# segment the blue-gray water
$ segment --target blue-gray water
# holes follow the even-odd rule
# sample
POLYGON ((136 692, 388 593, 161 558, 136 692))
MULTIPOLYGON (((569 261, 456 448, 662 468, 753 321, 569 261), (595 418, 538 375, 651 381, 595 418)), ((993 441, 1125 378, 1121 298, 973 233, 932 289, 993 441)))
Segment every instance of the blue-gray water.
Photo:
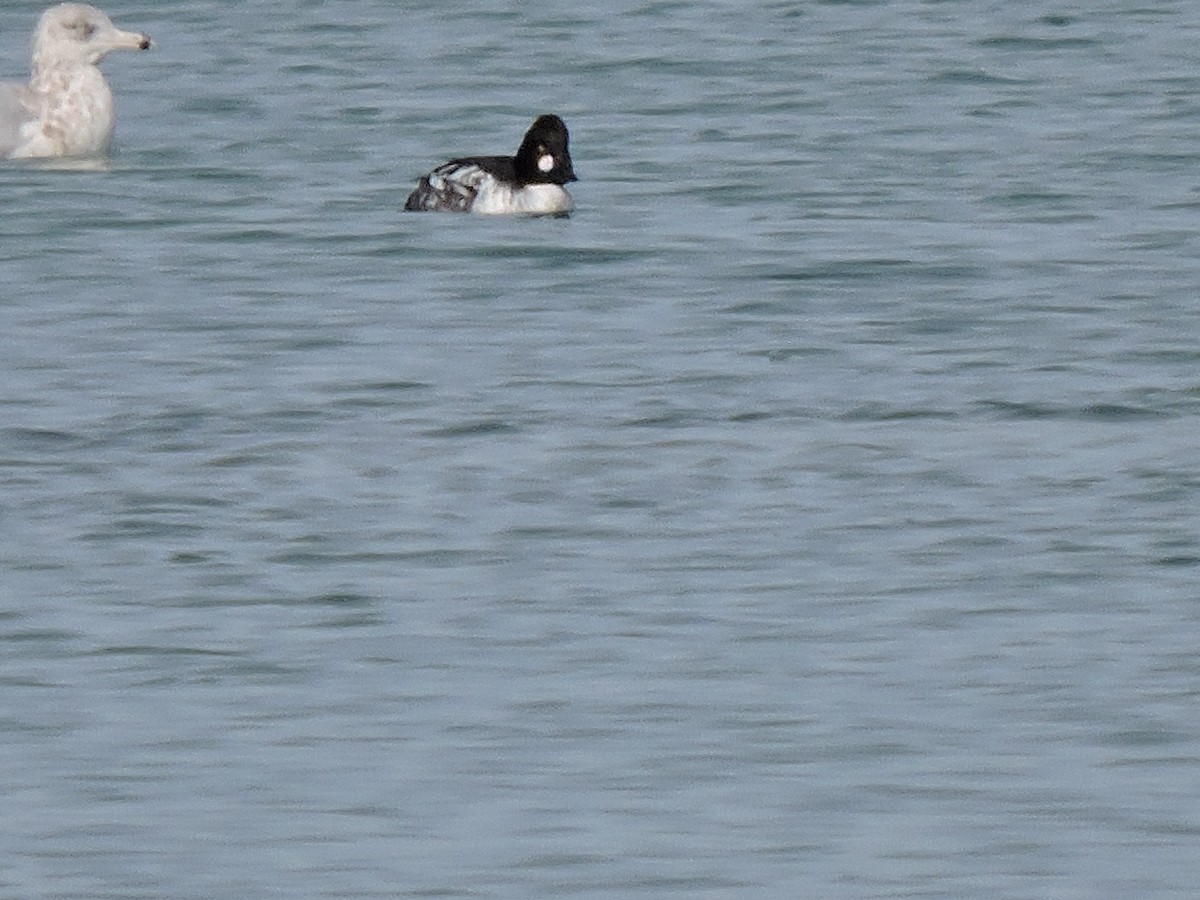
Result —
MULTIPOLYGON (((157 48, 105 62, 119 100, 118 143, 110 171, 74 172, 4 163, 0 176, 0 897, 111 900, 290 898, 1194 898, 1200 874, 1200 242, 1200 5, 1112 0, 1075 14, 1063 6, 974 2, 684 3, 217 3, 108 6, 118 24, 152 33, 157 48), (568 220, 509 221, 398 212, 419 173, 458 153, 511 152, 534 115, 553 110, 572 126, 578 212, 568 220)), ((8 3, 0 13, 4 75, 20 75, 36 7, 8 3)))

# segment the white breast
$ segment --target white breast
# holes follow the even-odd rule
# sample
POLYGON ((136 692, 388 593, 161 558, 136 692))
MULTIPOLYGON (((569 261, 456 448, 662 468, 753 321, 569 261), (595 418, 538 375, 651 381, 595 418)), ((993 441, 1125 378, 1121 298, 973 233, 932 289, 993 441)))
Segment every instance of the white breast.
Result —
POLYGON ((107 148, 113 134, 114 116, 112 94, 101 72, 95 66, 81 66, 62 71, 56 71, 35 79, 30 83, 29 92, 32 99, 32 118, 21 127, 21 143, 11 155, 15 157, 47 157, 102 154, 107 148))
POLYGON ((570 194, 561 186, 552 184, 536 184, 515 188, 497 181, 493 178, 484 178, 470 211, 479 214, 554 215, 570 212, 574 207, 570 194))

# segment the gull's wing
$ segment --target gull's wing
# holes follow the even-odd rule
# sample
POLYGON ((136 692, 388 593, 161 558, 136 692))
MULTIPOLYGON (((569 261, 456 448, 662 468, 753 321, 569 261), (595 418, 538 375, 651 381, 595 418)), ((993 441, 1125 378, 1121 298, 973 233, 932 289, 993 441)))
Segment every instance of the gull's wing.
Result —
POLYGON ((31 118, 23 102, 27 92, 27 86, 20 82, 0 82, 0 159, 9 155, 21 142, 21 126, 31 118))

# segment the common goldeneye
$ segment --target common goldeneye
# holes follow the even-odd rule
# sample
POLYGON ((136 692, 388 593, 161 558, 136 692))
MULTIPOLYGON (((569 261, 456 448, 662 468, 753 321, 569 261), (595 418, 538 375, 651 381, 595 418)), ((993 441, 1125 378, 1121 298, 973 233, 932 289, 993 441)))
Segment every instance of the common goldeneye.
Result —
POLYGON ((421 178, 416 188, 407 199, 405 209, 409 211, 441 211, 483 214, 562 215, 571 211, 574 201, 562 185, 576 180, 568 148, 569 138, 567 127, 557 115, 543 115, 538 118, 527 131, 515 156, 486 156, 455 159, 438 167, 421 178))

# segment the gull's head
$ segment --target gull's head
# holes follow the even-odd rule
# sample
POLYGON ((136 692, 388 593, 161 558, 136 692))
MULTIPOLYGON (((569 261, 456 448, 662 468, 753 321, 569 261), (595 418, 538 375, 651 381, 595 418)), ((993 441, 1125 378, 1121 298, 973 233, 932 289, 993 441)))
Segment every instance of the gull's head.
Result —
POLYGON ((79 65, 95 65, 111 51, 121 49, 144 50, 152 46, 149 37, 144 34, 119 30, 103 12, 87 4, 75 3, 63 3, 47 9, 41 17, 34 35, 33 48, 34 69, 44 66, 79 65))

